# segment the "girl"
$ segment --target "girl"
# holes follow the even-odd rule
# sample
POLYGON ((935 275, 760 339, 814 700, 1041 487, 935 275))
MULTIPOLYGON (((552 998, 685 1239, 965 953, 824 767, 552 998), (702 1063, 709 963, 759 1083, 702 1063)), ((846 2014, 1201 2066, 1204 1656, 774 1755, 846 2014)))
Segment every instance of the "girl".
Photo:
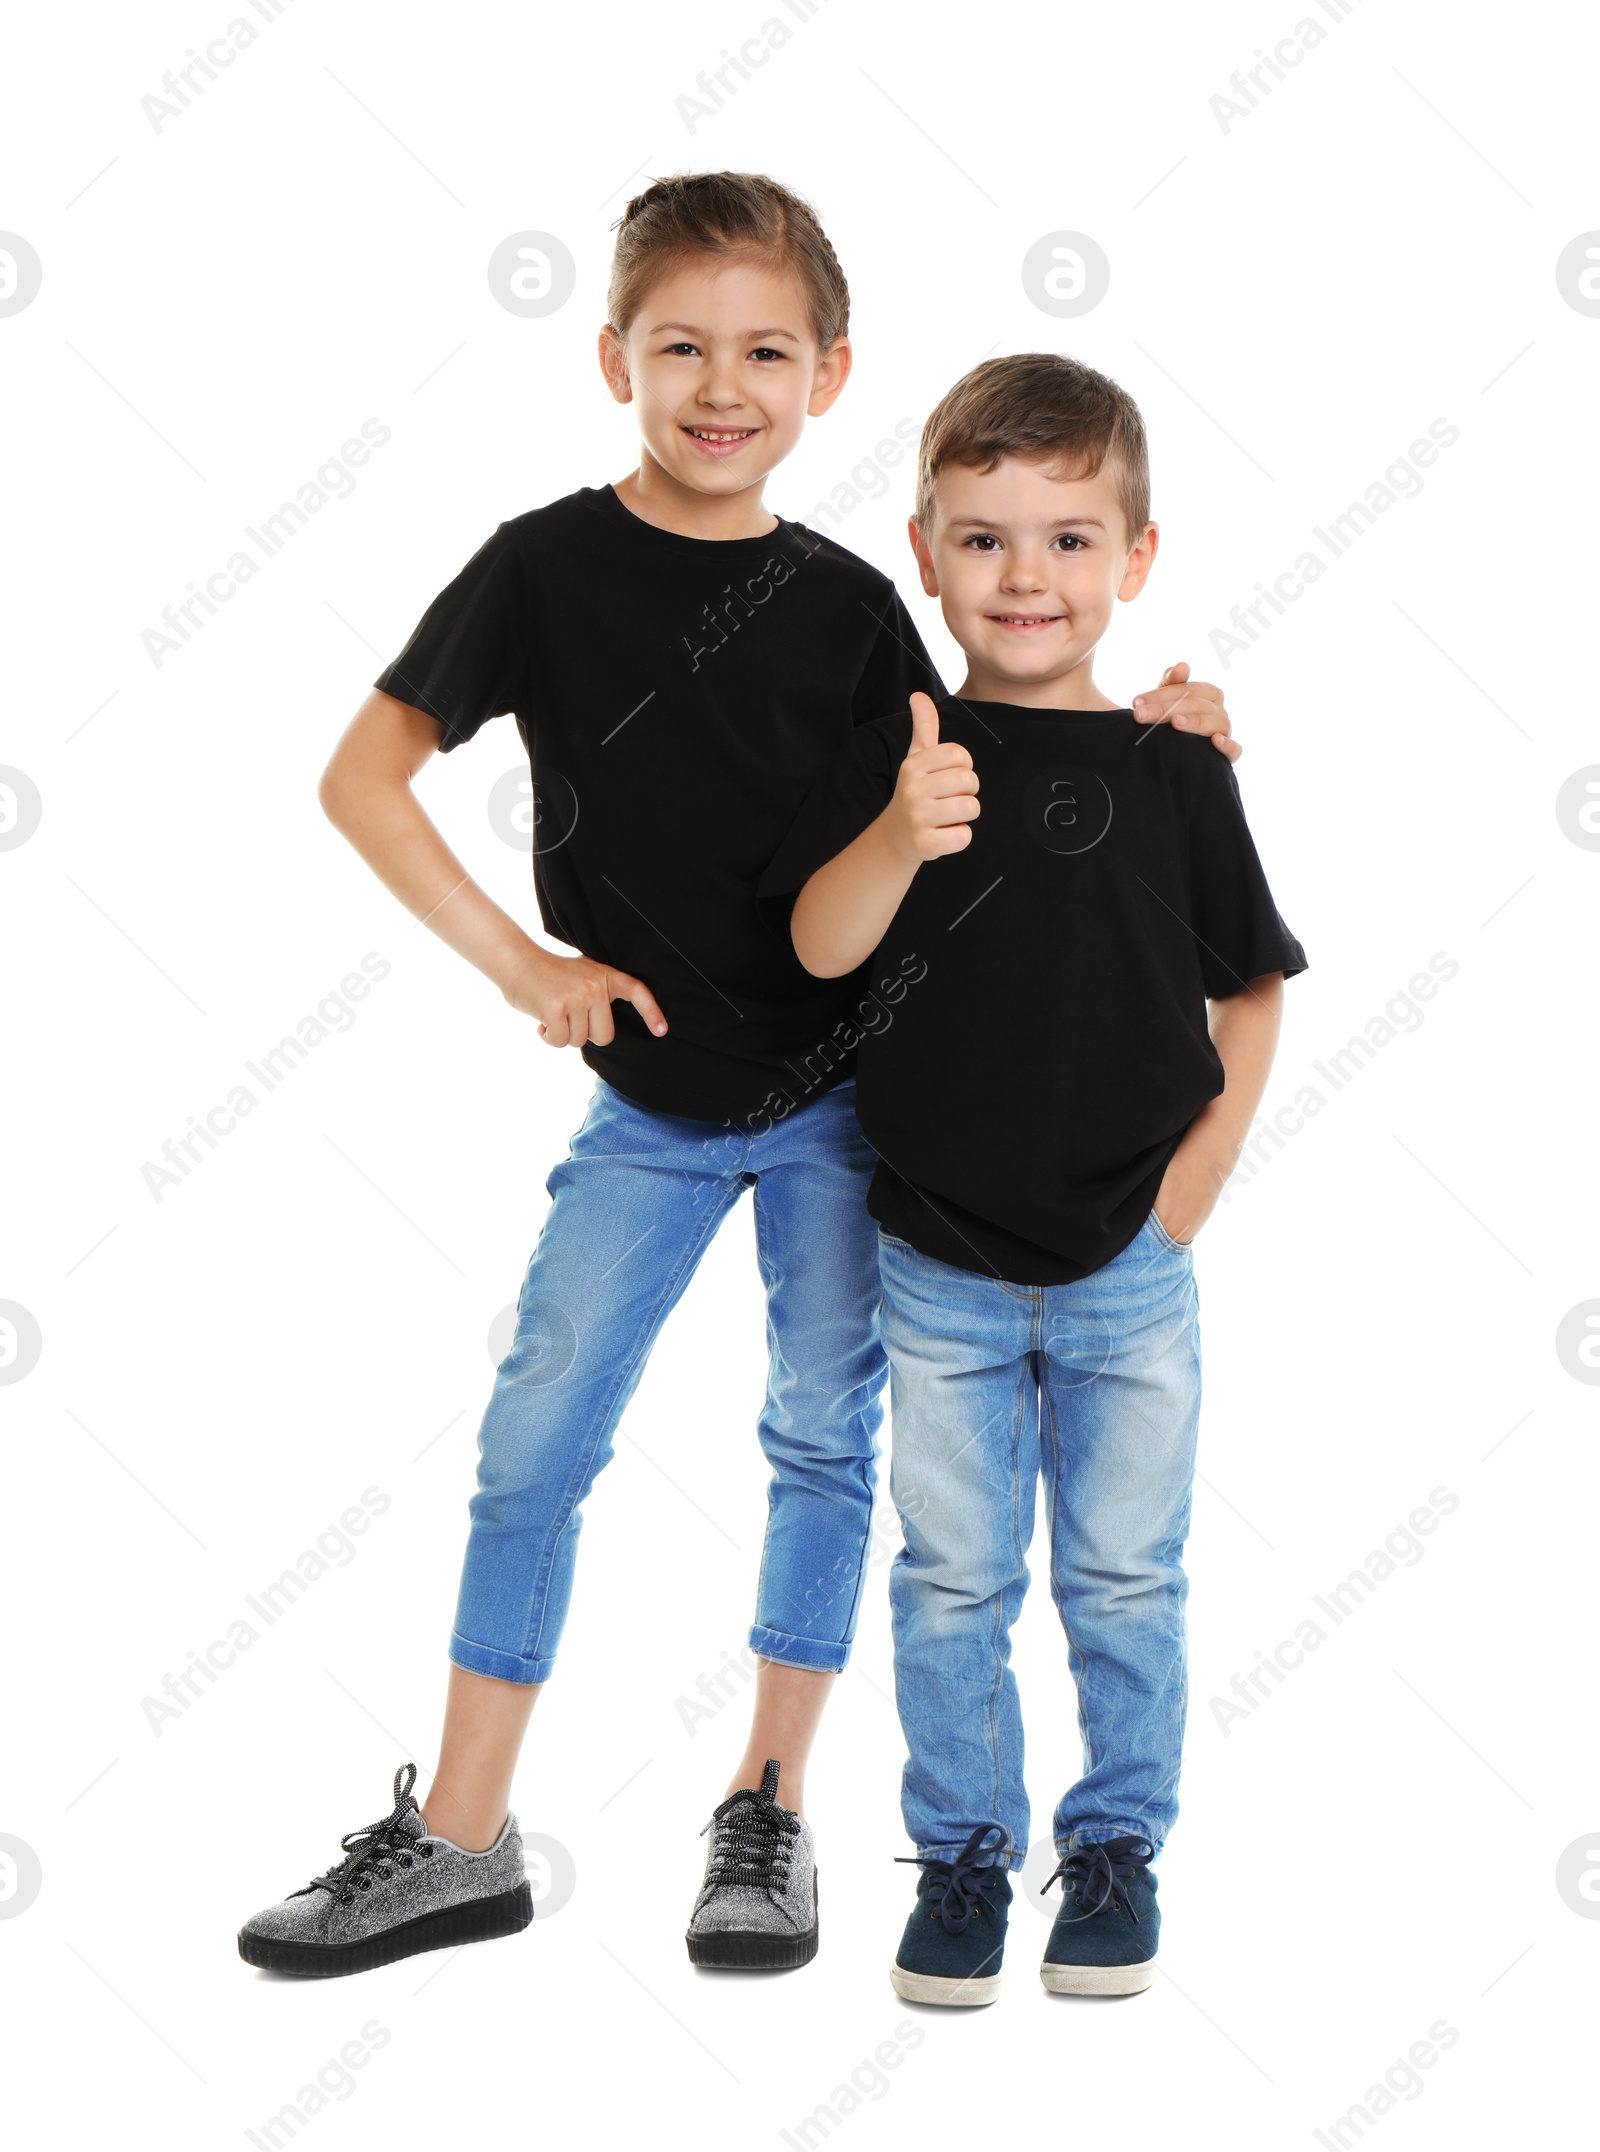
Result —
MULTIPOLYGON (((867 1560, 882 1379, 876 1233, 863 1201, 875 1161, 853 1118, 852 1052, 862 1025, 914 983, 813 980, 755 907, 757 879, 852 727, 943 689, 890 580, 838 545, 765 509, 764 481, 844 388, 851 367, 846 279, 808 205, 768 178, 724 172, 656 182, 629 204, 618 234, 599 358, 611 396, 634 407, 642 437, 638 470, 505 523, 433 604, 339 742, 320 787, 324 810, 396 897, 491 981, 552 1047, 576 1047, 599 1079, 588 1115, 548 1185, 553 1201, 522 1286, 516 1331, 483 1420, 438 1770, 424 1805, 399 1773, 390 1816, 344 1840, 345 1859, 240 1932, 247 1961, 301 1974, 343 1972, 525 1926, 532 1912, 509 1790, 527 1719, 554 1662, 571 1588, 581 1509, 662 1324, 742 1190, 751 1188, 773 1357, 758 1434, 773 1473, 751 1648, 761 1658, 749 1744, 711 1826, 711 1853, 687 1938, 697 1964, 779 1968, 807 1962, 817 1948, 813 1843, 802 1813, 805 1762, 828 1691, 849 1654, 867 1560), (531 938, 466 875, 411 789, 424 763, 512 711, 531 758, 537 814, 533 878, 545 930, 579 954, 561 957, 531 938)), ((1135 710, 1231 744, 1218 690, 1188 683, 1181 664, 1135 710)))

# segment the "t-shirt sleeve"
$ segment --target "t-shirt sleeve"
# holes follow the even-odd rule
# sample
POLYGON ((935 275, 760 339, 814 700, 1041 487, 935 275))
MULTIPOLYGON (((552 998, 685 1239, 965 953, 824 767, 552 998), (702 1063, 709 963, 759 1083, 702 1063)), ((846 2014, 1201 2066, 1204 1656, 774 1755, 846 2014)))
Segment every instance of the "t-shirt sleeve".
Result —
POLYGON ((900 765, 910 738, 910 718, 858 726, 826 776, 815 786, 762 878, 757 891, 758 905, 770 925, 787 934, 793 902, 810 876, 848 846, 881 813, 893 795, 900 765))
POLYGON ((524 643, 528 611, 520 554, 509 526, 503 524, 429 606, 402 651, 373 683, 379 690, 434 717, 444 729, 440 747, 445 753, 472 737, 488 719, 514 709, 526 673, 524 643))
POLYGON ((906 710, 912 691, 923 691, 937 700, 945 691, 916 627, 897 590, 891 583, 880 606, 875 607, 879 627, 852 699, 852 715, 857 725, 906 710))
POLYGON ((1241 794, 1232 766, 1207 745, 1208 762, 1190 766, 1196 780, 1191 797, 1190 866, 1191 917, 1207 999, 1224 999, 1243 990, 1250 979, 1278 971, 1290 977, 1307 969, 1305 952, 1278 913, 1245 816, 1241 794))

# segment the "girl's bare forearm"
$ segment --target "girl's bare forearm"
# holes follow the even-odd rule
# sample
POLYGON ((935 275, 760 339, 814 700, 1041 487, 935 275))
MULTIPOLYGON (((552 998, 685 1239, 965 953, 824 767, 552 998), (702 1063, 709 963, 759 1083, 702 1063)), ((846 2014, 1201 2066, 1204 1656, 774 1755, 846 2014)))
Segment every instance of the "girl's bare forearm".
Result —
POLYGON ((359 815, 338 825, 372 871, 417 920, 503 989, 510 975, 539 948, 529 935, 474 882, 407 787, 401 796, 370 800, 359 815))
POLYGON ((543 956, 538 944, 471 879, 417 799, 410 782, 438 745, 438 726, 423 714, 376 692, 348 728, 323 777, 319 795, 327 816, 389 891, 422 923, 502 989, 522 966, 543 956))

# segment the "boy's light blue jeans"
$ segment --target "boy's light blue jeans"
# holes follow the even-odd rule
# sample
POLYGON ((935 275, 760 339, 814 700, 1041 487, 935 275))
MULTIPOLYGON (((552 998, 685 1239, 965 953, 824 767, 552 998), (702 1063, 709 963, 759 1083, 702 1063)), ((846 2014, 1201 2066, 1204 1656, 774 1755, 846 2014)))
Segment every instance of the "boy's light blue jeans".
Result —
POLYGON ((903 1820, 919 1854, 954 1860, 973 1831, 993 1820, 1007 1832, 1004 1865, 1021 1867, 1030 1841, 1022 1722, 1009 1638, 1028 1585, 1037 1480, 1044 1478, 1052 1594, 1067 1634, 1085 1769, 1054 1812, 1056 1848, 1132 1832, 1160 1847, 1174 1819, 1187 1698, 1184 1545, 1189 1519, 1200 1391, 1197 1305, 1190 1248, 1173 1242, 1152 1214, 1128 1248, 1085 1280, 1047 1288, 1005 1283, 927 1258, 888 1234, 880 1235, 884 1335, 891 1362, 893 1445, 891 1487, 907 1542, 890 1569, 898 1705, 909 1753, 903 1781, 903 1820))
MULTIPOLYGON (((472 1672, 526 1684, 550 1675, 570 1597, 583 1502, 603 1465, 656 1336, 717 1229, 747 1187, 753 1189, 758 1258, 767 1293, 770 1380, 757 1431, 773 1473, 751 1648, 764 1657, 806 1669, 840 1670, 848 1658, 867 1561, 884 1362, 878 1329, 878 1235, 864 1203, 875 1160, 855 1122, 853 1082, 842 1083, 783 1120, 743 1129, 653 1113, 600 1082, 586 1119, 547 1185, 553 1200, 522 1287, 514 1344, 500 1367, 479 1435, 480 1468, 449 1657, 472 1672)), ((687 1439, 706 1455, 734 1437, 691 1395, 680 1409, 687 1439)), ((677 1528, 663 1523, 660 1576, 629 1579, 626 1589, 636 1608, 668 1593, 677 1528)), ((659 1506, 655 1476, 633 1498, 659 1506)))

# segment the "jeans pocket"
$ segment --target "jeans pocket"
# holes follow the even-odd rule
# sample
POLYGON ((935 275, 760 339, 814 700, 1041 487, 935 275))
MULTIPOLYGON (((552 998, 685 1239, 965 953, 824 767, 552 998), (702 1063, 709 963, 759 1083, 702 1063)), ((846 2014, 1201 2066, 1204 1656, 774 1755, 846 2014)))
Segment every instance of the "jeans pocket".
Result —
POLYGON ((1187 1255, 1192 1253, 1193 1242, 1183 1242, 1176 1239, 1169 1233, 1160 1220, 1156 1211, 1152 1206, 1147 1222, 1164 1246, 1171 1251, 1187 1255))

